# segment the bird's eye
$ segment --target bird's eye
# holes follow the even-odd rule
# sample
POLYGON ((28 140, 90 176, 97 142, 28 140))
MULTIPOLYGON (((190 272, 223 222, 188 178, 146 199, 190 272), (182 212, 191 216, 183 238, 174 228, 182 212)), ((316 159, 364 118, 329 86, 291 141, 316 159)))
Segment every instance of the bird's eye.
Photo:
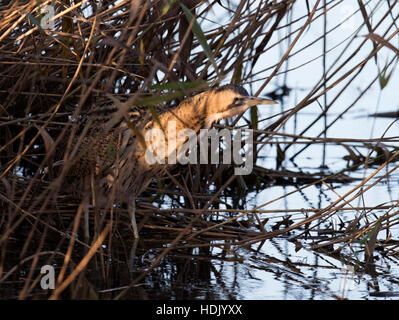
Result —
POLYGON ((234 98, 234 103, 238 102, 239 98, 237 97, 234 98))

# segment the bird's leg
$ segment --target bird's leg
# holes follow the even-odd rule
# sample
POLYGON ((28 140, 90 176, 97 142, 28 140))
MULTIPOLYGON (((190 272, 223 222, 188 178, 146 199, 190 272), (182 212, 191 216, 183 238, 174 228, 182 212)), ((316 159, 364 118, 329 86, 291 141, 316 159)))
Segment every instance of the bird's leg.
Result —
POLYGON ((133 272, 138 271, 134 268, 135 264, 136 255, 136 251, 138 244, 139 240, 138 238, 134 238, 133 244, 130 253, 130 258, 128 263, 128 267, 130 272, 133 272))
POLYGON ((138 239, 139 237, 136 221, 135 213, 136 209, 136 198, 135 196, 129 201, 128 206, 128 210, 131 221, 132 229, 133 227, 133 234, 135 239, 138 239))
POLYGON ((84 204, 84 242, 88 244, 89 244, 90 239, 89 224, 89 212, 90 202, 88 198, 89 197, 85 197, 84 204))

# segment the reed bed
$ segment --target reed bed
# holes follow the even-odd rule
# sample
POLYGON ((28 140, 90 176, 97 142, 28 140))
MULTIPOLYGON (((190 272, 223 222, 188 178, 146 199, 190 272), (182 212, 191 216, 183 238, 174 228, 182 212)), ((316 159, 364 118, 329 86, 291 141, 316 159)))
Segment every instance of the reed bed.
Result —
POLYGON ((327 24, 331 12, 343 5, 343 1, 278 1, 121 0, 117 1, 68 0, 28 1, 0 1, 0 297, 24 299, 99 298, 142 298, 147 295, 140 285, 148 281, 157 281, 171 259, 178 258, 244 262, 236 248, 261 248, 269 241, 282 237, 302 248, 343 259, 361 271, 372 273, 375 251, 397 263, 399 244, 395 229, 398 223, 398 199, 375 206, 353 204, 382 183, 389 183, 398 166, 398 136, 388 134, 377 138, 328 137, 327 132, 342 120, 374 86, 379 85, 381 91, 388 86, 397 62, 397 56, 391 56, 379 73, 367 77, 368 82, 348 104, 334 112, 353 81, 364 75, 367 65, 382 65, 378 58, 381 51, 397 54, 398 50, 391 40, 397 38, 398 2, 358 0, 352 14, 361 14, 362 20, 348 39, 343 39, 336 60, 327 60, 334 50, 327 50, 327 36, 347 21, 341 21, 336 25, 327 24), (126 208, 115 204, 115 195, 110 193, 106 210, 90 207, 90 243, 83 241, 83 199, 65 186, 67 178, 62 167, 54 172, 48 169, 60 159, 72 161, 75 147, 71 143, 79 134, 76 121, 97 105, 112 102, 111 96, 120 101, 152 107, 177 105, 184 97, 200 91, 209 86, 229 82, 245 85, 254 95, 265 94, 281 103, 281 110, 270 118, 254 108, 247 114, 214 127, 231 129, 249 128, 254 130, 256 167, 249 176, 234 176, 232 166, 220 164, 176 166, 157 178, 138 199, 137 215, 140 238, 138 245, 133 240, 126 208), (330 170, 315 168, 311 170, 286 168, 287 163, 294 163, 309 149, 321 144, 325 150, 332 146, 346 150, 345 166, 330 170), (313 188, 323 189, 336 195, 326 206, 270 209, 271 204, 313 188), (323 61, 315 72, 321 76, 310 88, 288 88, 287 76, 317 59, 323 61), (291 186, 290 192, 261 204, 251 205, 250 196, 274 186, 291 186), (44 265, 54 265, 57 274, 55 290, 40 290, 40 268, 44 265), (292 131, 288 127, 308 106, 321 106, 308 124, 292 131), (301 65, 290 65, 291 60, 321 43, 320 56, 303 59, 301 65), (321 36, 306 44, 300 40, 315 24, 324 28, 321 36), (285 104, 292 90, 301 90, 307 93, 289 107, 285 104), (275 163, 274 169, 263 165, 265 151, 275 163), (280 53, 267 66, 264 61, 276 50, 280 53), (55 10, 49 22, 46 7, 55 10), (336 185, 349 186, 343 194, 336 185), (361 250, 361 255, 350 255, 353 250, 361 250), (305 4, 304 15, 296 12, 305 4), (365 48, 369 49, 366 55, 360 53, 365 48), (221 252, 213 255, 215 247, 221 252))

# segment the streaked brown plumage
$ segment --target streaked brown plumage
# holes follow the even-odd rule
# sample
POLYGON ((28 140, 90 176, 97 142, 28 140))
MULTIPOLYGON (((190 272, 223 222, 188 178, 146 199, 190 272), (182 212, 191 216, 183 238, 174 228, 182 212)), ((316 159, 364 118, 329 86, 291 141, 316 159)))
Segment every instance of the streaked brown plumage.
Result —
MULTIPOLYGON (((139 236, 135 225, 134 208, 135 199, 148 185, 154 176, 161 172, 166 165, 157 164, 149 165, 144 158, 145 150, 139 139, 139 135, 144 136, 148 130, 161 127, 166 128, 169 121, 175 121, 177 126, 176 131, 188 128, 198 133, 201 128, 210 128, 214 122, 224 118, 229 118, 245 111, 251 106, 259 104, 274 104, 275 102, 265 99, 249 96, 247 92, 243 87, 235 85, 227 85, 221 87, 213 88, 184 100, 176 107, 167 111, 158 110, 159 122, 154 120, 144 108, 132 110, 129 116, 130 126, 122 121, 116 125, 108 132, 104 130, 107 117, 101 118, 96 111, 91 113, 85 121, 91 125, 81 143, 73 164, 68 172, 68 176, 83 178, 90 176, 102 181, 103 189, 105 195, 110 187, 115 188, 115 193, 119 195, 120 201, 130 203, 132 223, 135 237, 139 236), (136 128, 137 132, 131 131, 132 126, 136 128)), ((176 151, 184 143, 176 144, 176 151)))

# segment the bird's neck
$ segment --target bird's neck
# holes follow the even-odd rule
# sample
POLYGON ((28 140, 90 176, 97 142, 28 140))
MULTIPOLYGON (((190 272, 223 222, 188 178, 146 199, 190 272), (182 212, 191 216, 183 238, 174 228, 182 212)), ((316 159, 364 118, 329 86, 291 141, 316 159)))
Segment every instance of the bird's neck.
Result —
POLYGON ((158 120, 153 120, 150 124, 145 127, 144 132, 145 139, 147 140, 147 147, 151 145, 156 150, 160 150, 163 146, 167 159, 173 153, 175 154, 188 140, 189 136, 197 135, 201 129, 205 127, 207 114, 204 105, 199 103, 192 103, 184 101, 175 108, 169 111, 163 113, 158 116, 158 120), (157 140, 161 134, 161 141, 157 140))

